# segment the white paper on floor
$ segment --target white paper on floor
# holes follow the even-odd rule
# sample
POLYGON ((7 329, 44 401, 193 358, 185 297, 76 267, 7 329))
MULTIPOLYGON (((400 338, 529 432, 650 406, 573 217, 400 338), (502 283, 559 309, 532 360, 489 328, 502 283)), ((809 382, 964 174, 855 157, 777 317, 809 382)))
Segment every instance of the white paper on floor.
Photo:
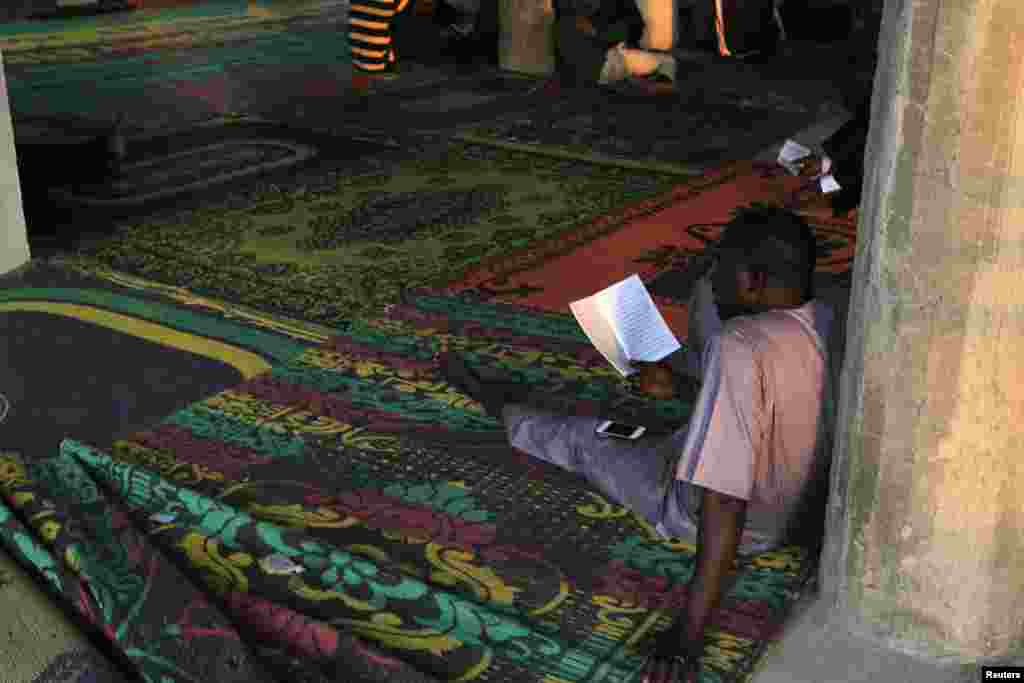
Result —
POLYGON ((790 140, 786 140, 778 156, 778 163, 789 171, 793 175, 799 175, 800 169, 799 161, 811 155, 811 150, 797 142, 790 140))

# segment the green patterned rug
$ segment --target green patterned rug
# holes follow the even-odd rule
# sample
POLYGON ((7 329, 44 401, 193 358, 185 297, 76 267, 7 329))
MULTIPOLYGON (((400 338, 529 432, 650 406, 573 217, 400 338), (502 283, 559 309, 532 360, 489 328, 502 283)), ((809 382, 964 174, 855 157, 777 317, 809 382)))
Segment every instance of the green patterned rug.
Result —
POLYGON ((73 62, 118 53, 126 44, 134 47, 181 46, 183 36, 189 36, 188 45, 204 45, 241 33, 250 37, 259 32, 268 33, 279 31, 295 20, 311 20, 340 14, 348 5, 344 0, 205 0, 184 6, 68 18, 52 18, 45 21, 25 20, 0 24, 0 47, 8 64, 19 64, 73 62))
POLYGON ((263 164, 267 174, 234 179, 221 191, 196 199, 181 195, 169 198, 154 216, 118 219, 118 232, 67 261, 87 270, 105 267, 164 283, 188 287, 192 291, 330 326, 355 317, 380 314, 406 287, 439 285, 451 281, 486 258, 525 247, 603 216, 607 232, 617 229, 625 220, 624 207, 662 194, 683 181, 677 176, 604 166, 458 142, 403 140, 398 149, 385 152, 363 143, 369 150, 360 156, 345 151, 345 140, 251 126, 221 131, 207 129, 202 136, 223 136, 220 143, 182 143, 165 164, 140 160, 139 171, 115 194, 77 197, 83 205, 125 209, 141 216, 147 206, 129 207, 141 193, 170 189, 148 181, 145 168, 154 168, 184 187, 212 171, 226 174, 263 164))
POLYGON ((334 1, 277 2, 234 0, 217 0, 183 8, 156 11, 144 10, 114 15, 40 22, 21 22, 0 26, 0 42, 14 117, 75 116, 100 121, 126 114, 129 122, 140 122, 172 112, 169 123, 180 122, 189 110, 204 106, 221 114, 242 111, 247 75, 289 68, 294 71, 349 65, 350 58, 344 21, 347 3, 334 1))
MULTIPOLYGON (((155 427, 118 442, 109 454, 67 440, 53 458, 28 464, 14 453, 0 459, 0 542, 45 581, 55 597, 102 633, 128 670, 152 681, 396 681, 473 680, 524 683, 615 683, 633 680, 655 635, 684 604, 694 561, 692 545, 661 539, 646 523, 601 497, 584 480, 511 450, 499 425, 441 379, 432 359, 442 342, 464 353, 473 365, 499 366, 534 387, 544 406, 567 405, 616 417, 678 424, 687 418, 690 400, 651 403, 606 366, 567 317, 412 291, 385 318, 354 322, 330 341, 285 359, 269 372, 172 415, 155 427)), ((792 547, 744 560, 707 636, 701 679, 704 683, 744 682, 813 569, 805 551, 792 547)))

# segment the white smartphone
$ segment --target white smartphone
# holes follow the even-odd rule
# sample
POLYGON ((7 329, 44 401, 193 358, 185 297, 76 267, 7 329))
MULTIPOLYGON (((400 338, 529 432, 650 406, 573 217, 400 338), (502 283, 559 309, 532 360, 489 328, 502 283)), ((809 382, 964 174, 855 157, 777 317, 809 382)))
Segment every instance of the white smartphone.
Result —
POLYGON ((618 438, 630 440, 635 440, 641 437, 645 431, 645 427, 631 425, 609 421, 603 421, 596 427, 596 433, 601 436, 618 438))

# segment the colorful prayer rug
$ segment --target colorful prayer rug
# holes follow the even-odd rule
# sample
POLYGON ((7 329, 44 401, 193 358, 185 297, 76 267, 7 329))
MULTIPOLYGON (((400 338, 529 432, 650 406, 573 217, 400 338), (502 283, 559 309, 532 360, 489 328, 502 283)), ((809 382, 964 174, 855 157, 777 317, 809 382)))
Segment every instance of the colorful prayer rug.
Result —
POLYGON ((823 290, 844 286, 848 282, 855 248, 856 215, 833 218, 816 195, 808 189, 807 180, 791 176, 775 164, 743 163, 730 165, 706 176, 701 182, 676 189, 671 195, 633 207, 635 213, 620 228, 608 233, 598 220, 573 232, 489 259, 464 277, 444 288, 451 293, 467 291, 484 301, 512 303, 545 311, 567 312, 569 302, 585 297, 635 273, 644 281, 670 327, 680 339, 687 335, 687 305, 694 279, 688 269, 692 257, 718 236, 735 208, 759 201, 793 208, 809 221, 819 241, 817 288, 823 290), (592 232, 604 235, 594 239, 592 232))
MULTIPOLYGON (((14 453, 0 459, 0 542, 47 581, 61 599, 108 638, 128 668, 150 680, 323 680, 380 681, 477 680, 548 683, 631 681, 653 637, 686 601, 685 585, 693 570, 693 547, 661 539, 640 519, 602 498, 581 479, 508 448, 499 425, 470 400, 444 383, 431 359, 443 341, 479 367, 496 365, 538 388, 537 396, 619 407, 619 415, 657 415, 676 424, 686 419, 687 401, 675 401, 661 414, 596 356, 570 318, 417 290, 379 320, 357 321, 323 346, 309 348, 266 373, 172 415, 157 426, 116 443, 109 454, 69 440, 48 460, 28 464, 14 453)), ((794 547, 744 559, 708 634, 701 680, 706 683, 744 681, 812 569, 805 551, 794 547)))
MULTIPOLYGON (((164 199, 167 208, 154 215, 142 203, 130 211, 146 217, 121 219, 118 234, 87 247, 70 261, 84 268, 102 267, 185 288, 194 292, 334 327, 353 317, 379 315, 385 305, 398 301, 400 289, 447 283, 483 260, 564 233, 599 217, 610 232, 624 221, 630 205, 663 194, 682 181, 678 176, 629 170, 457 142, 405 139, 390 152, 368 142, 278 130, 261 132, 245 126, 237 131, 203 133, 225 138, 220 145, 183 146, 169 171, 175 178, 203 180, 211 167, 238 176, 258 163, 273 164, 297 157, 297 149, 311 149, 309 161, 275 169, 268 175, 250 175, 248 181, 198 199, 180 196, 164 199), (361 143, 368 151, 352 152, 361 143)), ((124 195, 81 196, 81 203, 131 204, 145 191, 170 191, 145 177, 146 162, 140 161, 140 173, 130 177, 124 195)))
MULTIPOLYGON (((155 423, 179 407, 217 392, 294 355, 304 347, 323 343, 334 332, 209 300, 176 289, 106 271, 96 279, 36 262, 29 269, 3 279, 0 291, 0 326, 6 372, 0 372, 0 450, 16 448, 28 459, 51 453, 69 435, 108 445, 118 436, 155 423)), ((4 667, 4 683, 123 683, 124 679, 106 655, 110 650, 75 624, 0 547, 0 612, 14 616, 0 646, 0 661, 12 662, 4 667)))

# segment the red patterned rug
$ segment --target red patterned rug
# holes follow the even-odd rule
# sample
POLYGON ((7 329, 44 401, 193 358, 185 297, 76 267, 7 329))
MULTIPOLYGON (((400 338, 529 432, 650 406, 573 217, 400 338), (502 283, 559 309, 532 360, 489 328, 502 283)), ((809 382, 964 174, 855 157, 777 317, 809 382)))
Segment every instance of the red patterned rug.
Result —
POLYGON ((693 257, 718 236, 735 208, 759 201, 793 208, 810 222, 819 240, 818 286, 841 283, 850 275, 855 247, 857 212, 834 218, 823 196, 814 192, 805 178, 791 176, 776 165, 757 162, 741 162, 720 168, 700 181, 682 186, 669 195, 630 207, 630 219, 610 233, 603 217, 543 242, 488 260, 459 280, 444 287, 450 294, 469 290, 483 300, 514 304, 549 312, 568 312, 568 304, 636 273, 645 282, 670 327, 681 338, 685 338, 690 281, 686 270, 693 257))

